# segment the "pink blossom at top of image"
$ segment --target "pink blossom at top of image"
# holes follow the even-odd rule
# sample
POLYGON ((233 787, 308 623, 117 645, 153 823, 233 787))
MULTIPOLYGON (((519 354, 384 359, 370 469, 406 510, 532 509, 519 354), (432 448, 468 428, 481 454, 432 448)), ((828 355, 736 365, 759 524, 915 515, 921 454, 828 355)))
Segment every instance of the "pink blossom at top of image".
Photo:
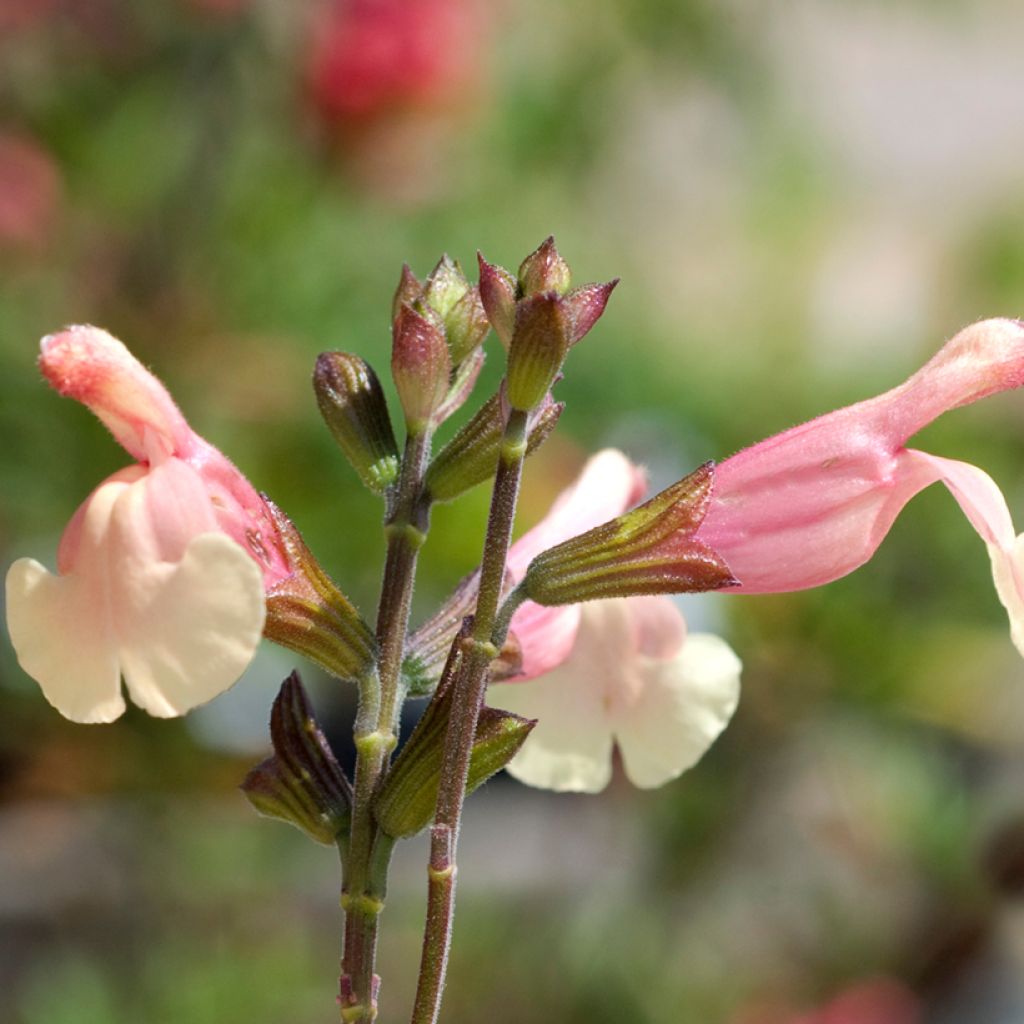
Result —
POLYGON ((60 175, 56 163, 45 150, 29 138, 9 133, 0 132, 0 247, 39 249, 45 245, 56 224, 61 191, 60 175))
POLYGON ((334 0, 314 19, 306 66, 306 78, 313 105, 323 119, 329 123, 356 124, 405 108, 438 108, 456 103, 478 78, 482 18, 475 0, 334 0))
POLYGON ((851 986, 813 1010, 804 1013, 775 1004, 771 1006, 748 1006, 733 1019, 732 1024, 921 1024, 922 1014, 920 1001, 906 986, 890 978, 880 977, 861 981, 851 986))

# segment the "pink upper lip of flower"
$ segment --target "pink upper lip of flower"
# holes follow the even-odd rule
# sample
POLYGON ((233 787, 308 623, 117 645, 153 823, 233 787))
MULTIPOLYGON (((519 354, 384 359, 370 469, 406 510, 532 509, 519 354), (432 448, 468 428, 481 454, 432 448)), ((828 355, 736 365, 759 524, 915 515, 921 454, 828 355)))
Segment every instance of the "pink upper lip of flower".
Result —
POLYGON ((977 528, 982 509, 993 509, 978 471, 978 486, 963 486, 964 474, 950 463, 905 448, 906 440, 944 412, 1024 383, 1024 325, 1012 320, 987 320, 963 329, 910 379, 883 395, 825 415, 770 438, 727 459, 716 468, 714 500, 696 536, 722 555, 741 584, 737 592, 768 593, 818 586, 851 572, 871 558, 903 506, 924 487, 940 479, 948 485, 977 528), (950 473, 956 475, 962 486, 953 486, 950 473))
MULTIPOLYGON (((261 568, 267 589, 288 576, 292 571, 262 497, 226 457, 192 430, 164 386, 131 355, 122 343, 104 331, 90 326, 74 326, 42 339, 38 366, 56 392, 85 404, 112 432, 115 439, 144 467, 153 468, 172 458, 187 464, 203 483, 213 516, 213 524, 246 549, 261 568)), ((77 549, 82 509, 69 524, 59 550, 59 569, 66 571, 77 549)))

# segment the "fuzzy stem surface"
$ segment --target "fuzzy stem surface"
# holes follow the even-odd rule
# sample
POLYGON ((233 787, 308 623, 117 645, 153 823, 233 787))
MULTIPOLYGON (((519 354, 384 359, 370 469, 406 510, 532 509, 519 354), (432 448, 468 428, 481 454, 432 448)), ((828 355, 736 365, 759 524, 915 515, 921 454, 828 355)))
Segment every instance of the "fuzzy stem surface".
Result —
POLYGON ((502 587, 526 449, 527 413, 513 409, 506 423, 493 490, 481 565, 480 584, 471 633, 455 638, 461 649, 444 749, 428 871, 427 911, 419 976, 411 1024, 437 1024, 451 944, 457 873, 456 853, 471 754, 488 678, 488 667, 498 653, 494 638, 502 587))
POLYGON ((397 743, 397 724, 404 696, 401 690, 401 667, 415 578, 417 559, 429 526, 429 507, 423 496, 423 479, 430 448, 430 431, 409 431, 397 491, 386 519, 387 551, 378 611, 376 637, 379 654, 376 676, 361 687, 354 731, 356 753, 350 838, 344 864, 341 902, 345 918, 340 990, 341 1020, 350 1024, 369 1024, 376 1019, 379 981, 374 972, 379 917, 383 908, 388 864, 394 843, 377 829, 372 814, 372 802, 387 771, 390 756, 397 743))

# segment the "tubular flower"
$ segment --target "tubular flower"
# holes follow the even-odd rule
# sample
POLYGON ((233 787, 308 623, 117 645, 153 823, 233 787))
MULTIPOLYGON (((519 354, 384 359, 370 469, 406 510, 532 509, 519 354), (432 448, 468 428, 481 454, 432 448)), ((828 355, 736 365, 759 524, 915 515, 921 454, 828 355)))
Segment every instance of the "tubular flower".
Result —
POLYGON ((114 337, 94 327, 74 327, 42 340, 39 366, 56 391, 89 406, 137 462, 105 479, 76 510, 59 543, 56 576, 32 559, 23 558, 11 565, 6 582, 8 627, 20 664, 41 686, 47 699, 65 716, 77 722, 112 722, 126 709, 120 682, 122 675, 133 701, 155 716, 175 717, 223 692, 237 680, 256 651, 265 619, 264 589, 289 576, 289 564, 262 499, 227 458, 192 431, 164 387, 114 337))
MULTIPOLYGON (((512 775, 530 785, 562 791, 598 792, 610 780, 613 746, 620 748, 627 777, 640 788, 658 787, 693 765, 727 724, 738 702, 740 662, 720 638, 707 634, 687 635, 684 619, 667 596, 643 596, 589 602, 582 605, 543 607, 528 601, 514 614, 510 625, 522 652, 522 671, 514 682, 490 686, 487 703, 540 721, 507 767, 512 775)), ((606 450, 590 459, 576 484, 559 497, 548 516, 511 548, 508 565, 517 583, 537 553, 622 513, 643 496, 644 474, 618 451, 606 450)))
POLYGON ((764 593, 788 591, 818 586, 848 574, 872 557, 904 505, 928 484, 944 482, 989 549, 997 593, 1009 613, 1014 644, 1024 653, 1024 554, 1002 494, 989 476, 977 467, 904 447, 908 439, 944 412, 1024 383, 1024 323, 997 319, 973 324, 956 335, 920 370, 901 385, 877 397, 828 414, 766 440, 727 459, 717 467, 712 502, 696 536, 723 558, 741 585, 732 592, 764 593))

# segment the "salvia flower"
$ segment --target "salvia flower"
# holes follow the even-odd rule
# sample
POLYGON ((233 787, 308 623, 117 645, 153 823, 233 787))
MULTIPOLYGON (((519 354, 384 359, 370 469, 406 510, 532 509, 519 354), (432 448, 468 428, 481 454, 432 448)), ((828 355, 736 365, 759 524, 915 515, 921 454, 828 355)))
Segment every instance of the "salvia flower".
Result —
POLYGON ((726 561, 744 593, 771 593, 814 587, 848 574, 872 557, 902 508, 923 488, 939 480, 946 485, 988 547, 997 591, 1010 616, 1014 642, 1024 653, 1024 562, 1005 499, 989 476, 975 466, 906 448, 908 439, 946 411, 1024 384, 1024 326, 1018 321, 995 319, 972 324, 953 337, 924 367, 899 386, 875 398, 836 411, 767 439, 719 464, 711 503, 696 536, 726 561))
MULTIPOLYGON (((511 627, 522 656, 514 681, 490 687, 488 703, 539 721, 507 770, 528 785, 564 791, 598 792, 610 781, 613 747, 619 747, 627 776, 639 787, 661 786, 694 764, 727 724, 738 702, 740 662, 724 642, 711 634, 687 635, 684 619, 667 596, 636 596, 549 607, 527 600, 512 617, 511 627)), ((607 449, 591 458, 574 486, 560 496, 545 519, 511 547, 508 565, 514 582, 522 581, 530 568, 551 547, 620 516, 644 494, 645 474, 620 452, 607 449)))
POLYGON ((262 498, 225 456, 193 432, 162 384, 107 332, 85 325, 43 338, 39 366, 57 392, 82 402, 95 413, 137 462, 105 479, 76 511, 59 542, 56 576, 33 559, 23 558, 11 565, 6 582, 8 628, 21 666, 40 684, 47 699, 65 716, 77 722, 110 722, 124 711, 121 676, 134 702, 160 718, 180 715, 231 687, 249 663, 259 642, 265 618, 264 589, 289 576, 290 567, 262 498))

